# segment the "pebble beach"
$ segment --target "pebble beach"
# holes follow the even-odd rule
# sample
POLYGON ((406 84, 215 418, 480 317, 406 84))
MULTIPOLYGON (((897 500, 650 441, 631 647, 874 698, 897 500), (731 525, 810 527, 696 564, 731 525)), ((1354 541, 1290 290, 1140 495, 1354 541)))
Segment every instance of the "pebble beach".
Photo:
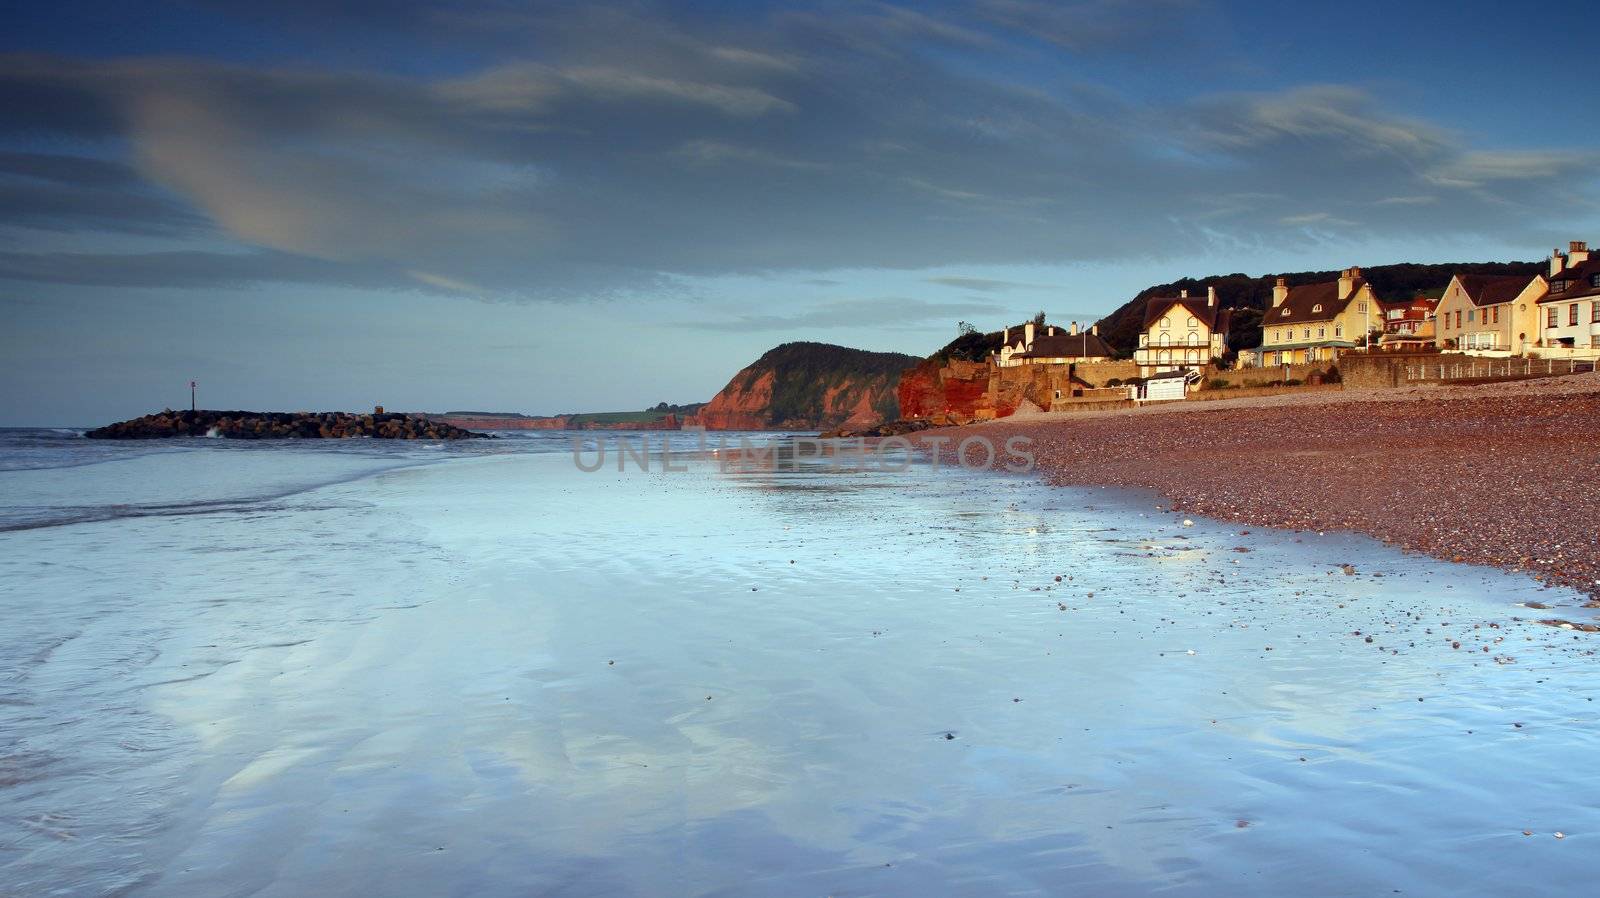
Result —
MULTIPOLYGON (((1600 594, 1600 377, 1594 373, 1492 384, 1420 386, 1400 389, 1362 389, 1158 405, 1125 411, 1039 414, 981 425, 992 439, 1024 434, 1034 440, 1038 467, 1051 484, 1112 486, 1156 491, 1175 509, 1234 522, 1307 531, 1351 530, 1439 558, 1524 572, 1541 581, 1600 594)), ((970 429, 929 432, 966 436, 970 429)))

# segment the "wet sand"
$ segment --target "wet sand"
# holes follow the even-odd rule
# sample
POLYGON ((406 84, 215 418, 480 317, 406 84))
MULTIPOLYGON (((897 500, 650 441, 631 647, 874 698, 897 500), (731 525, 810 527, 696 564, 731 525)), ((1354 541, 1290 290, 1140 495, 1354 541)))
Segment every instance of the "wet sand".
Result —
POLYGON ((969 428, 925 432, 963 438, 978 432, 999 440, 1017 434, 1033 438, 1039 468, 1057 485, 1106 485, 1155 490, 1175 509, 1248 524, 1317 531, 1350 530, 1443 559, 1525 572, 1551 585, 1564 585, 1600 596, 1600 378, 1586 374, 1489 385, 1364 389, 1153 406, 1135 410, 1076 414, 1042 414, 969 428))

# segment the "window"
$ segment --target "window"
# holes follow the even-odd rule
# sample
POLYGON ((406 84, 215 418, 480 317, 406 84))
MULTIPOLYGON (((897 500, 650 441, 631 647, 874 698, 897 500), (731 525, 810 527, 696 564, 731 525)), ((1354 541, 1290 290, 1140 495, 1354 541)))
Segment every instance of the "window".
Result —
POLYGON ((1307 326, 1304 330, 1303 337, 1308 340, 1311 338, 1311 329, 1307 326))
POLYGON ((1319 326, 1317 329, 1317 338, 1322 339, 1326 337, 1326 328, 1323 326, 1319 326))
POLYGON ((1165 346, 1170 344, 1170 334, 1166 332, 1161 332, 1158 337, 1158 345, 1165 346))
POLYGON ((1556 307, 1552 306, 1548 309, 1547 320, 1547 327, 1552 328, 1556 328, 1558 325, 1558 311, 1556 307))
POLYGON ((1600 323, 1600 300, 1591 302, 1591 319, 1592 323, 1600 323))
POLYGON ((1469 309, 1467 312, 1467 320, 1470 324, 1475 321, 1475 310, 1469 309))
POLYGON ((1367 302, 1363 301, 1358 304, 1358 311, 1363 314, 1366 314, 1368 311, 1368 306, 1367 302))
POLYGON ((1159 323, 1159 327, 1164 330, 1169 329, 1170 325, 1170 319, 1164 316, 1159 323))
POLYGON ((1565 291, 1567 286, 1567 281, 1563 280, 1552 280, 1550 283, 1550 293, 1561 293, 1565 291))
POLYGON ((1192 316, 1188 318, 1187 326, 1190 328, 1196 328, 1200 322, 1194 317, 1192 316))
POLYGON ((1576 326, 1579 322, 1579 304, 1574 303, 1569 306, 1569 326, 1576 326))
POLYGON ((1187 345, 1196 346, 1200 344, 1200 338, 1198 332, 1192 331, 1187 334, 1187 345))
POLYGON ((1500 309, 1498 305, 1493 308, 1493 324, 1500 324, 1500 309))
POLYGON ((1290 308, 1284 308, 1281 313, 1281 317, 1288 317, 1290 314, 1290 308))
POLYGON ((1335 337, 1339 338, 1343 336, 1343 331, 1341 323, 1336 323, 1335 328, 1335 337))
POLYGON ((1462 310, 1455 310, 1455 327, 1459 329, 1462 327, 1462 310))
POLYGON ((1600 288, 1600 273, 1598 273, 1590 276, 1590 283, 1591 287, 1600 288))
POLYGON ((1322 312, 1323 308, 1322 304, 1317 304, 1313 306, 1312 311, 1314 313, 1318 313, 1322 312))

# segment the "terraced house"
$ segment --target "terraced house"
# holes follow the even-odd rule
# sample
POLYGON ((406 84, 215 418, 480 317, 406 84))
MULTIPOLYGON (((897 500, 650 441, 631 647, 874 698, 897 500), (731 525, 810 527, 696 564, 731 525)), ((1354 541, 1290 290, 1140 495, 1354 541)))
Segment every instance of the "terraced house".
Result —
POLYGON ((1544 346, 1578 349, 1600 349, 1600 259, 1591 259, 1586 241, 1570 242, 1568 252, 1553 251, 1550 263, 1548 292, 1538 302, 1543 323, 1542 340, 1544 346))
POLYGON ((1336 281, 1289 287, 1285 278, 1279 277, 1274 287, 1272 306, 1264 313, 1262 321, 1262 343, 1258 356, 1264 366, 1335 361, 1341 352, 1366 345, 1369 332, 1381 326, 1382 314, 1377 297, 1362 276, 1360 268, 1354 267, 1341 272, 1336 281))
POLYGON ((1508 351, 1524 355, 1539 337, 1538 304, 1547 286, 1543 277, 1455 274, 1442 296, 1436 312, 1436 343, 1440 348, 1487 351, 1508 351))
POLYGON ((1214 287, 1208 287, 1205 298, 1190 297, 1186 289, 1175 297, 1152 297, 1147 302, 1144 324, 1134 358, 1143 376, 1182 369, 1195 369, 1207 365, 1227 352, 1227 337, 1232 311, 1220 308, 1214 287))

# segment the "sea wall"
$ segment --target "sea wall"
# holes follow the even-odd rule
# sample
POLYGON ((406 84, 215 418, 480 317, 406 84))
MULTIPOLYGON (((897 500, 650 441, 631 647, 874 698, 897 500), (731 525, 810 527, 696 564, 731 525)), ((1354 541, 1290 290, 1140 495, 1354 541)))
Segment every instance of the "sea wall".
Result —
POLYGON ((1047 410, 1071 400, 1082 391, 1104 387, 1109 381, 1136 377, 1139 369, 1131 361, 1075 364, 1025 364, 1003 368, 988 361, 945 360, 929 359, 902 375, 897 393, 902 417, 958 423, 1009 417, 1028 404, 1047 410))

